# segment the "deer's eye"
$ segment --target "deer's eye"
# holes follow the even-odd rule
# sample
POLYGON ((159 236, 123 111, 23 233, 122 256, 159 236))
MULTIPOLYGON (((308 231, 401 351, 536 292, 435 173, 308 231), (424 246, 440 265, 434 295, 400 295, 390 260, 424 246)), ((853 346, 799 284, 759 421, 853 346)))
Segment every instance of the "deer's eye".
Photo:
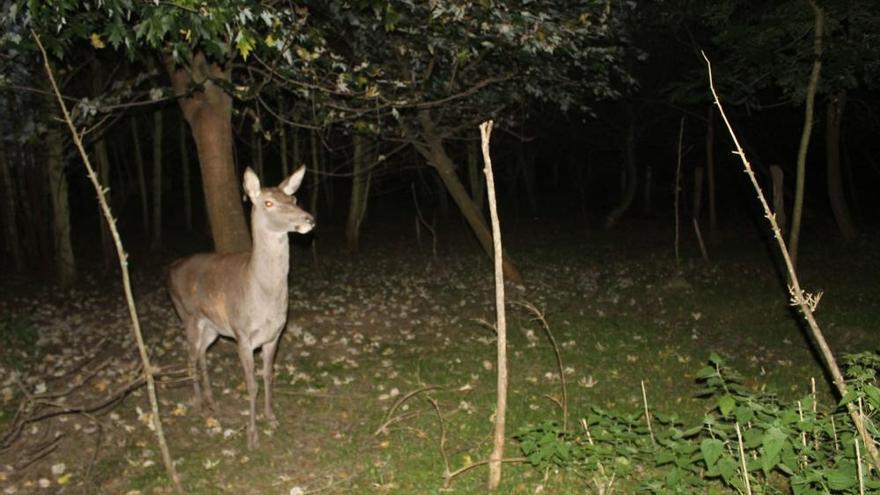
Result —
POLYGON ((274 206, 274 203, 271 201, 268 200, 264 202, 265 207, 270 208, 274 206))

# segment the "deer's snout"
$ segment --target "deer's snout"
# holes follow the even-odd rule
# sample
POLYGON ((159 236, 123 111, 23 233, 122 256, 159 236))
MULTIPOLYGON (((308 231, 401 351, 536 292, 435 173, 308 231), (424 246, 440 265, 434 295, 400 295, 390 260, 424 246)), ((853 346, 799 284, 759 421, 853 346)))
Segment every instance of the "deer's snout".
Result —
POLYGON ((315 227, 316 223, 313 216, 307 213, 297 227, 296 231, 299 233, 304 234, 309 232, 315 227))

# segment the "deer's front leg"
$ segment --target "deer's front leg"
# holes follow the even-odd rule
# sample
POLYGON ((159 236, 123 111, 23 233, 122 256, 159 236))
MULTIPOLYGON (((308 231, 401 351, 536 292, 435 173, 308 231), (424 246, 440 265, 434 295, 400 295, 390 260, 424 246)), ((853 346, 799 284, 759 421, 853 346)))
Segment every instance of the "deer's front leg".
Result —
POLYGON ((253 351, 248 344, 239 341, 237 347, 240 360, 245 373, 246 384, 249 397, 249 406, 250 412, 247 430, 247 445, 249 449, 254 449, 258 446, 255 415, 255 408, 257 392, 257 385, 255 377, 254 366, 253 351))
POLYGON ((262 348, 264 390, 265 400, 265 416, 273 428, 277 427, 279 423, 272 409, 272 387, 274 379, 274 359, 280 334, 280 332, 277 338, 266 344, 262 348))

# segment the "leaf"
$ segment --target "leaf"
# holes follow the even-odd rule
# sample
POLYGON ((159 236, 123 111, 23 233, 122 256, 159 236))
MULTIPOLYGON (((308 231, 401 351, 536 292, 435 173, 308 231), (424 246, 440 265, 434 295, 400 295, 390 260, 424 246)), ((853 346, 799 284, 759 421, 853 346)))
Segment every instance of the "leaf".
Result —
POLYGON ((247 35, 242 32, 239 32, 236 38, 236 47, 244 60, 248 60, 247 59, 250 53, 254 48, 254 41, 251 37, 247 35))
POLYGON ((98 33, 92 32, 89 38, 92 46, 97 49, 102 49, 106 47, 106 46, 101 37, 98 33))
POLYGON ((764 434, 762 440, 763 454, 761 458, 761 466, 766 475, 775 466, 779 463, 781 452, 786 440, 786 435, 779 429, 775 427, 771 427, 764 434))
POLYGON ((723 451, 723 444, 720 440, 714 439, 706 439, 701 442, 700 447, 704 459, 708 468, 711 469, 719 459, 723 451))
POLYGON ((754 416, 754 411, 750 407, 743 405, 736 407, 735 416, 738 423, 743 424, 747 424, 754 416))
POLYGON ((695 377, 698 379, 705 379, 715 375, 716 369, 710 366, 706 366, 697 371, 695 377))
POLYGON ((738 469, 739 465, 738 462, 731 457, 726 456, 718 462, 717 469, 726 483, 732 485, 736 481, 738 481, 738 469))
POLYGON ((850 464, 843 465, 837 469, 826 471, 826 479, 830 490, 839 491, 845 490, 855 485, 857 481, 857 473, 854 465, 850 464))
POLYGON ((851 389, 849 389, 839 403, 838 406, 843 406, 859 398, 859 394, 851 389))
POLYGON ((726 416, 730 414, 736 406, 736 401, 734 397, 728 394, 721 397, 718 401, 718 408, 722 415, 726 416))

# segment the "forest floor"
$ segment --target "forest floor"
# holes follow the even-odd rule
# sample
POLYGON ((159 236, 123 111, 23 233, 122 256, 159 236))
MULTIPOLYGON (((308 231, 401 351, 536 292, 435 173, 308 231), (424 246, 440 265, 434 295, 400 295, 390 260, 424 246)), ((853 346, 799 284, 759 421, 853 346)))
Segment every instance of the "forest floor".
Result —
MULTIPOLYGON (((307 251, 296 251, 291 276, 290 320, 276 359, 275 410, 281 425, 274 431, 259 417, 259 449, 245 448, 246 394, 235 346, 220 340, 207 354, 218 410, 211 417, 198 414, 190 407, 191 387, 185 378, 185 340, 161 282, 161 263, 132 264, 140 321, 153 358, 162 371, 159 393, 166 435, 186 493, 274 494, 339 493, 438 493, 446 471, 485 459, 490 451, 495 392, 495 343, 493 331, 483 321, 494 321, 494 288, 490 262, 473 248, 433 256, 409 243, 372 248, 357 257, 323 253, 315 265, 307 251)), ((713 405, 696 397, 695 374, 712 351, 725 355, 755 389, 773 390, 786 397, 804 396, 816 378, 821 403, 832 405, 831 391, 766 248, 734 237, 710 245, 713 262, 704 264, 694 249, 686 249, 682 266, 677 268, 670 247, 632 233, 626 240, 589 234, 579 241, 535 238, 511 248, 527 282, 527 289, 508 287, 508 303, 526 302, 543 311, 564 363, 570 414, 574 422, 596 407, 641 414, 643 380, 649 408, 695 421, 713 405)), ((110 275, 91 279, 66 294, 26 284, 0 288, 0 441, 0 493, 87 493, 132 494, 171 493, 148 419, 149 404, 143 387, 121 394, 138 376, 138 361, 119 284, 110 275), (45 417, 26 423, 11 442, 7 433, 23 403, 20 414, 45 417), (92 412, 62 413, 85 407, 92 412)), ((866 239, 850 246, 805 241, 801 262, 803 287, 825 292, 817 315, 836 354, 880 348, 876 325, 880 317, 880 260, 866 239)), ((561 419, 561 387, 554 351, 539 321, 519 304, 507 306, 511 381, 507 438, 528 425, 561 419)), ((539 472, 525 463, 505 463, 502 493, 587 493, 590 480, 571 475, 539 472)), ((479 466, 453 479, 450 493, 484 493, 487 468, 479 466)), ((507 457, 521 457, 515 439, 507 444, 507 457)))

